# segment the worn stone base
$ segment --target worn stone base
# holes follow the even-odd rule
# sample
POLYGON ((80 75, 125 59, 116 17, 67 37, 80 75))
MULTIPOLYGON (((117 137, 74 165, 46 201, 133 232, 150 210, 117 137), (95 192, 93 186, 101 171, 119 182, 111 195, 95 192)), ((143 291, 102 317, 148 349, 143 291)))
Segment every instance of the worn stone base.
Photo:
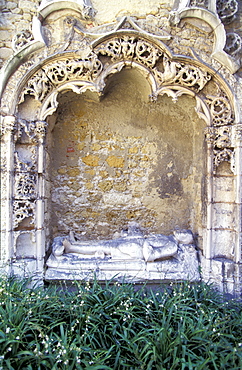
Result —
POLYGON ((204 282, 212 283, 221 293, 234 297, 242 297, 242 263, 236 263, 230 260, 225 258, 207 259, 201 255, 200 261, 201 259, 201 277, 204 282))

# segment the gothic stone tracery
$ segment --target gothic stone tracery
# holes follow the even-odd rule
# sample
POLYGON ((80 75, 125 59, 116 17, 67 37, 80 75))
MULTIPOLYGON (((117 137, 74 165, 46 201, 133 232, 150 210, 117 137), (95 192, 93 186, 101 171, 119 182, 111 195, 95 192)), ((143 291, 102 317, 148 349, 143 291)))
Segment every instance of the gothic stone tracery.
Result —
MULTIPOLYGON (((154 82, 152 89, 152 97, 156 99, 166 85, 174 86, 173 96, 175 101, 179 95, 184 93, 184 88, 190 90, 193 94, 197 94, 201 93, 200 97, 208 106, 210 117, 208 117, 214 127, 230 127, 234 119, 230 103, 228 98, 224 92, 219 87, 216 95, 203 95, 203 89, 213 78, 210 73, 193 63, 192 60, 180 61, 176 58, 172 58, 168 53, 149 41, 135 35, 118 35, 100 43, 84 58, 78 56, 78 52, 66 57, 62 56, 55 60, 51 60, 45 64, 42 68, 29 78, 28 82, 21 90, 19 103, 23 102, 27 95, 33 96, 37 100, 43 104, 46 110, 44 118, 55 111, 57 107, 57 93, 66 86, 79 94, 83 89, 82 84, 87 84, 85 87, 101 93, 105 85, 105 80, 108 74, 116 73, 126 66, 139 65, 149 74, 154 82)), ((227 161, 231 162, 233 155, 233 149, 231 143, 231 130, 228 128, 225 135, 225 129, 215 129, 213 134, 214 160, 215 169, 222 161, 227 161), (223 140, 226 135, 229 140, 223 140)), ((29 132, 29 130, 26 125, 26 131, 29 132)), ((172 90, 172 87, 166 90, 172 90)))

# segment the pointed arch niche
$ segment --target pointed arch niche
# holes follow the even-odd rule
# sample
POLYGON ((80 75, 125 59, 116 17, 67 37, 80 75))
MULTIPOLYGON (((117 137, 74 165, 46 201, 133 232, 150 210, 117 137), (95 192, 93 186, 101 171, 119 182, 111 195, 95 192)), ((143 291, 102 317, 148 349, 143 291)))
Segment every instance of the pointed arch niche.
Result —
POLYGON ((2 104, 4 110, 8 112, 4 120, 3 132, 6 143, 14 155, 6 163, 6 181, 9 187, 9 197, 7 201, 6 238, 11 246, 9 257, 34 255, 36 260, 36 270, 43 273, 44 257, 53 237, 65 234, 72 230, 77 234, 88 239, 108 238, 127 225, 128 221, 136 221, 150 232, 169 233, 177 226, 191 229, 197 235, 198 245, 206 262, 218 257, 236 262, 240 260, 240 219, 241 206, 239 178, 240 174, 240 127, 237 121, 233 95, 224 80, 211 68, 196 59, 173 55, 163 43, 134 31, 117 31, 93 42, 90 49, 59 53, 46 58, 24 71, 14 90, 11 83, 6 89, 2 104))
POLYGON ((99 99, 97 93, 88 91, 80 95, 68 91, 59 96, 56 122, 50 136, 51 144, 46 144, 50 151, 50 179, 52 198, 51 234, 55 236, 67 234, 71 229, 79 236, 83 235, 90 239, 111 238, 115 233, 127 227, 129 221, 135 221, 148 232, 171 234, 177 225, 185 229, 191 229, 199 235, 203 229, 202 210, 202 203, 205 198, 205 191, 203 187, 206 162, 204 154, 204 120, 200 119, 195 111, 195 99, 185 94, 175 103, 167 95, 159 96, 156 102, 150 102, 148 98, 151 92, 149 83, 140 72, 134 68, 126 69, 109 77, 103 96, 99 99))

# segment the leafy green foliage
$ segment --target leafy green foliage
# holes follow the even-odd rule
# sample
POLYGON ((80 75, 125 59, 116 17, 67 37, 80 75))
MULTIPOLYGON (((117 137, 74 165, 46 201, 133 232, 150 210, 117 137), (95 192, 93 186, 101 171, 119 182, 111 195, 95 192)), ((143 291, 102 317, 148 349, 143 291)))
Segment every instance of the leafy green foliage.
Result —
POLYGON ((94 370, 123 370, 127 369, 140 370, 201 370, 242 369, 242 306, 238 300, 223 301, 221 296, 209 285, 202 283, 193 284, 185 283, 162 286, 155 290, 148 289, 144 286, 138 290, 134 285, 110 282, 103 286, 97 283, 76 282, 71 289, 63 289, 59 287, 49 287, 29 288, 29 282, 2 278, 0 292, 0 369, 19 370, 40 370, 44 369, 61 370, 83 369, 94 370))

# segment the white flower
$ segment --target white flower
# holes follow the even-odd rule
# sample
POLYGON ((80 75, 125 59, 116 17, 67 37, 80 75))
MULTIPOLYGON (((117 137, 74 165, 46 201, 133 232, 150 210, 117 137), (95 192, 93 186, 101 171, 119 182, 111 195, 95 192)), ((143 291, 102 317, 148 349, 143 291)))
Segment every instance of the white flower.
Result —
POLYGON ((10 332, 10 328, 8 326, 6 329, 6 333, 8 334, 10 332))

